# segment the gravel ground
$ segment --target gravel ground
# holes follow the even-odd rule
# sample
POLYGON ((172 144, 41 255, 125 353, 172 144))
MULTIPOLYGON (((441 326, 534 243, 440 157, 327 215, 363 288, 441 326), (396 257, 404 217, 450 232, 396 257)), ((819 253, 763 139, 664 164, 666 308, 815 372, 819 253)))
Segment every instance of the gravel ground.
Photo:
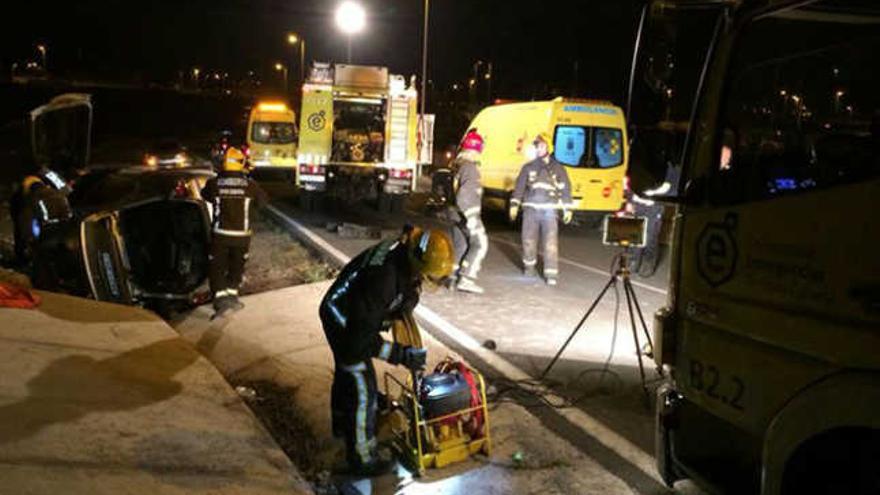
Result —
POLYGON ((258 216, 252 225, 254 231, 243 283, 241 289, 243 295, 252 294, 300 284, 321 281, 335 276, 335 270, 311 254, 305 247, 265 216, 258 216))

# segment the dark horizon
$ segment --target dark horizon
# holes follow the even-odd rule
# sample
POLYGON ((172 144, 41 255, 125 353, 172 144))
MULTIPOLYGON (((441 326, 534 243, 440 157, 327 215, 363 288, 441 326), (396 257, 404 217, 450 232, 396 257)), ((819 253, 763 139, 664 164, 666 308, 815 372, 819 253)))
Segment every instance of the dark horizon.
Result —
MULTIPOLYGON (((297 32, 307 40, 307 61, 345 62, 346 38, 333 26, 333 10, 337 3, 324 0, 227 0, 220 2, 193 0, 183 4, 160 0, 135 11, 132 4, 111 0, 85 0, 77 2, 52 1, 49 6, 34 3, 23 5, 14 24, 4 31, 0 58, 5 73, 14 62, 38 61, 37 43, 48 47, 48 66, 50 73, 86 73, 108 78, 139 78, 145 80, 174 80, 180 72, 197 67, 204 71, 229 72, 231 77, 242 77, 252 70, 266 81, 278 76, 272 70, 277 61, 289 64, 292 76, 298 73, 298 49, 286 43, 287 32, 297 32)), ((493 62, 493 96, 508 98, 542 97, 551 91, 567 95, 614 99, 619 102, 624 92, 638 12, 638 0, 596 0, 592 2, 554 1, 536 8, 534 2, 492 0, 462 3, 432 2, 429 44, 429 77, 440 90, 469 81, 475 61, 493 62)), ((364 0, 368 15, 367 30, 353 40, 353 63, 388 66, 392 72, 408 77, 420 74, 421 57, 422 1, 364 0)))

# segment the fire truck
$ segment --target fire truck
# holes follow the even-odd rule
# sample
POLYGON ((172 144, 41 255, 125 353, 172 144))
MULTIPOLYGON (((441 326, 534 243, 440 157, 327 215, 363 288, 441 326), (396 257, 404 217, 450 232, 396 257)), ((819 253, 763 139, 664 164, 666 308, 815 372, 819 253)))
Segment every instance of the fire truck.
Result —
POLYGON ((862 0, 655 0, 643 14, 631 93, 630 122, 668 117, 688 120, 687 136, 680 154, 681 182, 675 193, 656 199, 676 206, 668 303, 655 317, 654 358, 671 380, 657 392, 656 461, 661 478, 670 485, 679 479, 691 479, 715 492, 742 494, 880 494, 880 401, 880 224, 876 213, 880 191, 880 101, 877 97, 880 60, 880 5, 862 0))
MULTIPOLYGON (((345 201, 353 201, 366 198, 376 199, 379 210, 390 211, 401 209, 404 197, 414 190, 417 177, 421 139, 426 145, 430 140, 426 133, 418 133, 417 93, 413 80, 408 83, 402 76, 389 74, 387 67, 315 63, 303 87, 298 154, 299 171, 297 179, 301 205, 307 209, 314 208, 321 196, 327 194, 345 201)), ((430 156, 426 149, 421 149, 421 156, 430 156)))

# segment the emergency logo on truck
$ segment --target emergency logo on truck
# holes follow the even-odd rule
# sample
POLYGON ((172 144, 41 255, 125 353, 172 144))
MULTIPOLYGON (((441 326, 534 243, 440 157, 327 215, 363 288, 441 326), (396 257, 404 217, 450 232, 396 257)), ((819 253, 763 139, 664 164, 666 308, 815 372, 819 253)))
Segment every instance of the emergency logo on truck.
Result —
POLYGON ((307 120, 308 125, 309 129, 316 132, 323 130, 326 124, 325 112, 323 111, 314 113, 310 114, 307 120))
POLYGON ((707 224, 701 233, 697 241, 697 267, 700 275, 711 287, 717 287, 730 280, 735 272, 738 253, 735 237, 738 217, 735 213, 728 213, 722 222, 712 222, 707 224))

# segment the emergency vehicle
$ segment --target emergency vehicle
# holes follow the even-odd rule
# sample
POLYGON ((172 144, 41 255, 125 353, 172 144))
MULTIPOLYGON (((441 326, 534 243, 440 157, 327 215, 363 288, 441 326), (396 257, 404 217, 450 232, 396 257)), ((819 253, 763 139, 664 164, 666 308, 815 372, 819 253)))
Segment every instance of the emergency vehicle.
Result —
MULTIPOLYGON (((365 197, 378 197, 380 209, 400 207, 404 197, 415 188, 419 151, 417 102, 418 96, 412 80, 408 86, 402 76, 389 74, 386 67, 315 63, 303 88, 298 159, 299 169, 297 184, 306 207, 310 207, 318 194, 327 193, 349 200, 365 197)), ((423 136, 426 143, 430 136, 423 136)))
POLYGON ((545 132, 554 138, 554 158, 566 167, 571 183, 575 212, 614 212, 622 207, 628 163, 628 150, 626 124, 623 111, 609 102, 594 100, 569 99, 560 97, 553 100, 503 104, 488 107, 479 112, 468 128, 477 130, 484 138, 484 148, 479 162, 485 197, 508 200, 514 188, 517 177, 523 165, 534 158, 533 140, 538 133, 545 132))
MULTIPOLYGON (((636 62, 635 93, 647 81, 645 94, 662 94, 664 85, 684 93, 682 74, 692 69, 694 78, 685 103, 693 105, 678 196, 660 199, 677 206, 667 307, 655 316, 654 359, 670 373, 671 381, 657 392, 656 461, 661 478, 668 484, 687 478, 721 493, 802 494, 863 494, 880 492, 880 258, 880 222, 876 213, 880 191, 880 72, 880 9, 875 3, 856 0, 720 0, 694 2, 656 1, 649 4, 636 62), (656 61, 682 68, 673 78, 666 78, 656 61)), ((630 118, 637 118, 640 108, 637 100, 630 118)))
POLYGON ((296 118, 295 113, 286 103, 279 101, 263 101, 256 104, 251 110, 248 121, 246 140, 250 166, 258 168, 268 168, 291 169, 296 170, 297 138, 296 118))

